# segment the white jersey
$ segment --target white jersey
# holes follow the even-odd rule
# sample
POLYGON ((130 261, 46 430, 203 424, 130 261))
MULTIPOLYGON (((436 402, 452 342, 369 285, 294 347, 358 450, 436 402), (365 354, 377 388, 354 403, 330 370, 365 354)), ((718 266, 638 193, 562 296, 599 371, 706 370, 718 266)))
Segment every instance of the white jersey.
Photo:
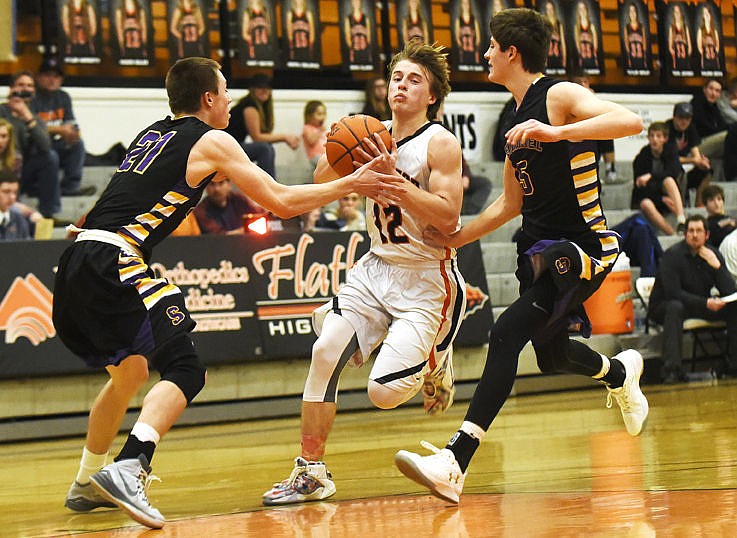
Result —
MULTIPOLYGON (((371 251, 388 263, 401 266, 415 266, 430 262, 449 259, 455 257, 455 249, 429 246, 423 242, 423 233, 431 223, 411 214, 400 207, 393 205, 383 209, 372 200, 367 198, 366 216, 368 233, 371 239, 371 251)), ((397 143, 398 148, 396 168, 402 175, 423 190, 429 191, 430 170, 427 163, 428 146, 431 138, 446 129, 440 123, 432 122, 424 125, 415 133, 397 143)), ((392 121, 384 121, 385 126, 390 129, 392 121)), ((458 226, 460 227, 460 216, 458 226)))

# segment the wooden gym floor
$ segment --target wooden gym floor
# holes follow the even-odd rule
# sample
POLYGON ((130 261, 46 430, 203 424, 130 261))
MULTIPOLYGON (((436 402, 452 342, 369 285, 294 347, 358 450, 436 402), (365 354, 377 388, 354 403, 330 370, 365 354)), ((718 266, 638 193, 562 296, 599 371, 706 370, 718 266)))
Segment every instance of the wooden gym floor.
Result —
POLYGON ((709 382, 668 387, 644 387, 652 409, 643 435, 633 439, 624 430, 618 408, 606 409, 604 389, 586 390, 510 398, 471 464, 460 506, 452 508, 400 475, 391 462, 397 449, 422 450, 418 443, 422 438, 442 447, 459 425, 468 403, 459 401, 442 419, 423 416, 421 408, 410 407, 389 411, 339 413, 326 457, 339 491, 331 501, 265 509, 260 504, 260 495, 272 483, 287 477, 298 449, 299 419, 283 419, 174 429, 161 443, 154 459, 154 472, 164 481, 153 483, 148 496, 169 520, 162 531, 147 530, 116 510, 99 510, 89 514, 75 514, 62 507, 66 491, 76 472, 82 444, 81 438, 0 445, 0 536, 7 537, 83 536, 87 537, 324 537, 335 538, 367 536, 390 537, 650 537, 737 536, 737 382, 709 382))

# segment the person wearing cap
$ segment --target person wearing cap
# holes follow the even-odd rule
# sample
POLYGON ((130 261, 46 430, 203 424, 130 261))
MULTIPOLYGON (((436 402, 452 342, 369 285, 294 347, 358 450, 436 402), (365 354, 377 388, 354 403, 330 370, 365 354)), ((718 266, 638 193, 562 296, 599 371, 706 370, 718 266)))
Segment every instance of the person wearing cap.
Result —
POLYGON ((273 147, 274 143, 284 142, 293 150, 299 147, 300 138, 297 134, 273 133, 274 121, 272 86, 271 80, 267 75, 259 73, 252 78, 249 84, 249 93, 237 102, 231 109, 231 116, 229 125, 226 130, 242 144, 249 157, 273 177, 277 177, 275 170, 275 151, 273 147))
POLYGON ((81 187, 81 183, 85 156, 85 147, 74 114, 70 95, 61 88, 63 80, 63 73, 59 58, 48 56, 43 59, 36 77, 37 90, 31 102, 31 109, 45 122, 51 141, 51 148, 58 156, 59 166, 63 173, 60 186, 62 196, 93 195, 96 191, 95 186, 81 187))
POLYGON ((690 102, 679 102, 674 106, 673 117, 665 122, 669 130, 668 144, 674 147, 678 154, 681 165, 688 169, 685 182, 681 181, 681 193, 685 203, 689 202, 689 189, 696 189, 694 204, 697 208, 703 206, 701 194, 704 187, 709 184, 712 173, 710 160, 701 151, 699 147, 701 139, 693 122, 693 109, 690 102))

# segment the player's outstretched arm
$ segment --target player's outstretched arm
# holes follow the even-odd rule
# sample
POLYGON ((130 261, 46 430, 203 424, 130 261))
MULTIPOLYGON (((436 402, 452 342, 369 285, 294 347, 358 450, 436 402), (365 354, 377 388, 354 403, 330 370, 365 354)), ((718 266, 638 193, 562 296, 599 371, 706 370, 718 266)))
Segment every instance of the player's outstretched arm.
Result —
POLYGON ((242 148, 233 137, 223 131, 211 130, 194 145, 188 161, 187 180, 190 185, 196 185, 214 173, 213 181, 217 181, 228 178, 247 196, 262 207, 282 218, 290 218, 326 204, 336 199, 354 192, 370 197, 384 205, 395 203, 403 190, 400 178, 375 171, 383 165, 381 156, 363 166, 348 176, 325 184, 311 184, 287 186, 280 184, 249 159, 242 148))
POLYGON ((504 190, 496 200, 473 220, 456 232, 446 236, 436 231, 426 232, 425 237, 426 242, 457 248, 474 241, 486 235, 520 214, 522 205, 523 193, 518 182, 515 177, 513 168, 510 161, 506 158, 504 168, 504 190))

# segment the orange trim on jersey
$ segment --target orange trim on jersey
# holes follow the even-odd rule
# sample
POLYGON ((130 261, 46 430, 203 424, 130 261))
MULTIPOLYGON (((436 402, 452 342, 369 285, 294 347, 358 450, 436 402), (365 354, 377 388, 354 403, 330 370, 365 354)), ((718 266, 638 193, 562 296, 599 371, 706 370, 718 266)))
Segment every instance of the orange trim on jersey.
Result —
MULTIPOLYGON (((448 321, 447 313, 451 302, 451 282, 446 269, 446 265, 444 261, 440 261, 440 270, 443 280, 446 294, 441 311, 441 323, 439 324, 437 333, 433 342, 435 342, 441 333, 443 327, 448 321)), ((434 370, 437 364, 435 356, 435 345, 433 344, 428 361, 430 372, 434 370)))

